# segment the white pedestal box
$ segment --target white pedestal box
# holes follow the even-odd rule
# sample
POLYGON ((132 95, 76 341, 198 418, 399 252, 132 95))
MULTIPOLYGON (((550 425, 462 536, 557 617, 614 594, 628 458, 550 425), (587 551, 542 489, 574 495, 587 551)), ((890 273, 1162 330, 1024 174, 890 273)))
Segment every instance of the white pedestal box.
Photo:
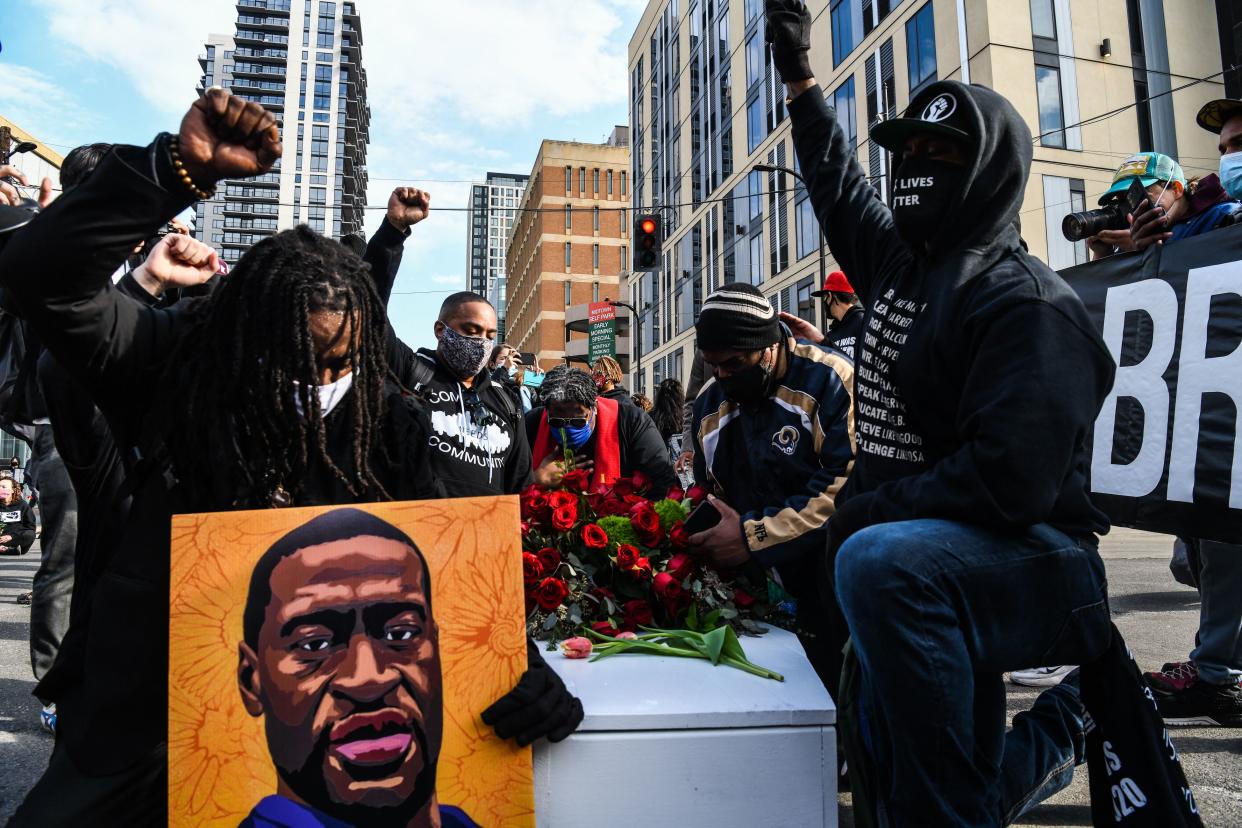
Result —
POLYGON ((560 744, 537 743, 534 754, 536 812, 538 828, 633 826, 679 828, 836 827, 837 819, 835 704, 812 669, 795 634, 773 627, 765 636, 740 639, 750 661, 786 676, 782 683, 702 660, 619 654, 594 663, 545 652, 545 658, 582 702, 586 716, 580 729, 560 744))

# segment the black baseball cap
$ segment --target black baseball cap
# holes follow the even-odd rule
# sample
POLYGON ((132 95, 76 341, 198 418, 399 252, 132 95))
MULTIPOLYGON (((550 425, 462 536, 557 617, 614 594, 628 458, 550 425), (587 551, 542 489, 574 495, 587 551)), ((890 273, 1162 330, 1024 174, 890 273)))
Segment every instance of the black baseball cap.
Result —
POLYGON ((931 133, 951 137, 971 143, 975 141, 969 131, 969 110, 962 100, 966 96, 965 87, 953 82, 939 82, 931 85, 916 97, 902 117, 879 122, 870 130, 870 138, 889 151, 900 154, 904 149, 906 139, 913 135, 931 133))
POLYGON ((1199 111, 1196 118, 1198 124, 1204 129, 1215 134, 1220 134, 1225 123, 1232 118, 1242 114, 1242 100, 1226 99, 1216 99, 1205 104, 1199 111))
POLYGON ((16 206, 0 205, 0 234, 4 234, 17 229, 29 223, 37 213, 37 209, 30 209, 36 203, 32 201, 23 200, 23 206, 16 206))

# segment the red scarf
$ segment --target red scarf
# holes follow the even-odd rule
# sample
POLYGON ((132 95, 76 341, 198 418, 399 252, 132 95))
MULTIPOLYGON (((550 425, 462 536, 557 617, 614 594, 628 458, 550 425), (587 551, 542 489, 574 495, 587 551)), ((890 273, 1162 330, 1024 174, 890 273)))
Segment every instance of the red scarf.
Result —
MULTIPOLYGON (((599 396, 596 402, 596 422, 593 432, 594 446, 594 469, 590 482, 592 486, 598 483, 610 485, 621 477, 620 449, 618 420, 619 404, 615 401, 599 396)), ((542 414, 532 454, 532 469, 536 468, 554 449, 561 450, 552 438, 546 407, 542 414)))

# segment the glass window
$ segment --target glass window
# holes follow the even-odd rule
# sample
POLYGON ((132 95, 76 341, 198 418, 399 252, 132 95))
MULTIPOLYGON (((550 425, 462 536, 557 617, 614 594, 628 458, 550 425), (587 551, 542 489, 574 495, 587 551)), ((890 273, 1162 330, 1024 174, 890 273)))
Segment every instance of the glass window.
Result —
POLYGON ((761 32, 757 31, 749 37, 746 43, 746 68, 747 88, 761 79, 764 74, 764 54, 765 42, 761 32))
MULTIPOLYGON (((572 301, 572 283, 569 279, 564 282, 564 303, 567 307, 571 305, 572 301)), ((567 249, 568 251, 568 244, 567 249)))
POLYGON ((1053 0, 1030 0, 1032 31, 1034 36, 1056 40, 1056 30, 1053 0))
POLYGON ((607 171, 607 193, 610 197, 614 192, 614 173, 611 169, 607 171))
POLYGON ((855 95, 855 85, 853 76, 849 76, 833 93, 832 104, 837 111, 838 121, 844 131, 852 149, 856 149, 857 143, 857 109, 855 95))
POLYGON ((1040 144, 1044 146, 1065 148, 1065 139, 1059 70, 1048 66, 1035 66, 1039 113, 1040 144))
POLYGON ((759 15, 763 7, 763 0, 745 0, 745 22, 749 23, 759 15))
POLYGON ((599 302, 600 298, 600 282, 594 282, 592 286, 592 302, 599 302))
POLYGON ((598 168, 593 169, 593 191, 596 196, 598 196, 600 189, 600 172, 598 168))
POLYGON ((571 262, 572 254, 571 243, 567 242, 565 244, 565 269, 568 270, 571 268, 571 262))
POLYGON ((756 99, 747 105, 747 131, 749 152, 753 153, 765 137, 765 121, 763 103, 762 99, 756 99))
POLYGON ((912 98, 921 87, 936 80, 936 51, 933 10, 932 2, 928 2, 911 18, 906 22, 907 50, 910 94, 912 98))
POLYGON ((757 286, 762 280, 762 235, 757 235, 750 238, 750 283, 757 286))
POLYGON ((572 229, 572 208, 568 203, 565 207, 565 229, 568 234, 572 229))
POLYGON ((600 248, 599 244, 593 244, 593 268, 598 271, 600 266, 600 248))
POLYGON ((803 198, 796 206, 797 257, 801 259, 816 253, 819 245, 819 227, 809 198, 803 198))
POLYGON ((620 175, 621 179, 621 195, 626 197, 627 193, 627 171, 621 171, 620 175))
POLYGON ((572 167, 567 166, 565 169, 565 190, 567 195, 571 192, 572 174, 572 167))
POLYGON ((593 210, 593 227, 594 231, 598 233, 600 230, 600 210, 597 206, 593 210))
POLYGON ((833 0, 831 11, 831 30, 834 67, 838 66, 857 47, 862 37, 860 16, 861 6, 858 0, 833 0))
POLYGON ((584 195, 586 191, 586 168, 580 168, 579 181, 579 192, 584 195))
MULTIPOLYGON (((1070 212, 1080 212, 1086 210, 1085 182, 1081 179, 1070 179, 1070 212)), ((1085 239, 1074 243, 1075 259, 1075 264, 1085 264, 1089 259, 1087 243, 1085 239)))

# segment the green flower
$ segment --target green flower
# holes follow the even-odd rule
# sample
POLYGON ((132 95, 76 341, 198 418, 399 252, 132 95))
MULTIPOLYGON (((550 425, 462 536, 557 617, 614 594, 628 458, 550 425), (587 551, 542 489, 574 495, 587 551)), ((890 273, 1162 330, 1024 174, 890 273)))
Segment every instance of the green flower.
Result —
POLYGON ((628 517, 612 515, 600 518, 597 523, 607 534, 611 545, 615 547, 616 544, 628 544, 637 546, 639 542, 628 517))
POLYGON ((684 521, 687 516, 686 511, 682 504, 670 499, 666 499, 653 504, 653 508, 659 516, 661 521, 661 525, 665 532, 668 532, 676 521, 684 521))

